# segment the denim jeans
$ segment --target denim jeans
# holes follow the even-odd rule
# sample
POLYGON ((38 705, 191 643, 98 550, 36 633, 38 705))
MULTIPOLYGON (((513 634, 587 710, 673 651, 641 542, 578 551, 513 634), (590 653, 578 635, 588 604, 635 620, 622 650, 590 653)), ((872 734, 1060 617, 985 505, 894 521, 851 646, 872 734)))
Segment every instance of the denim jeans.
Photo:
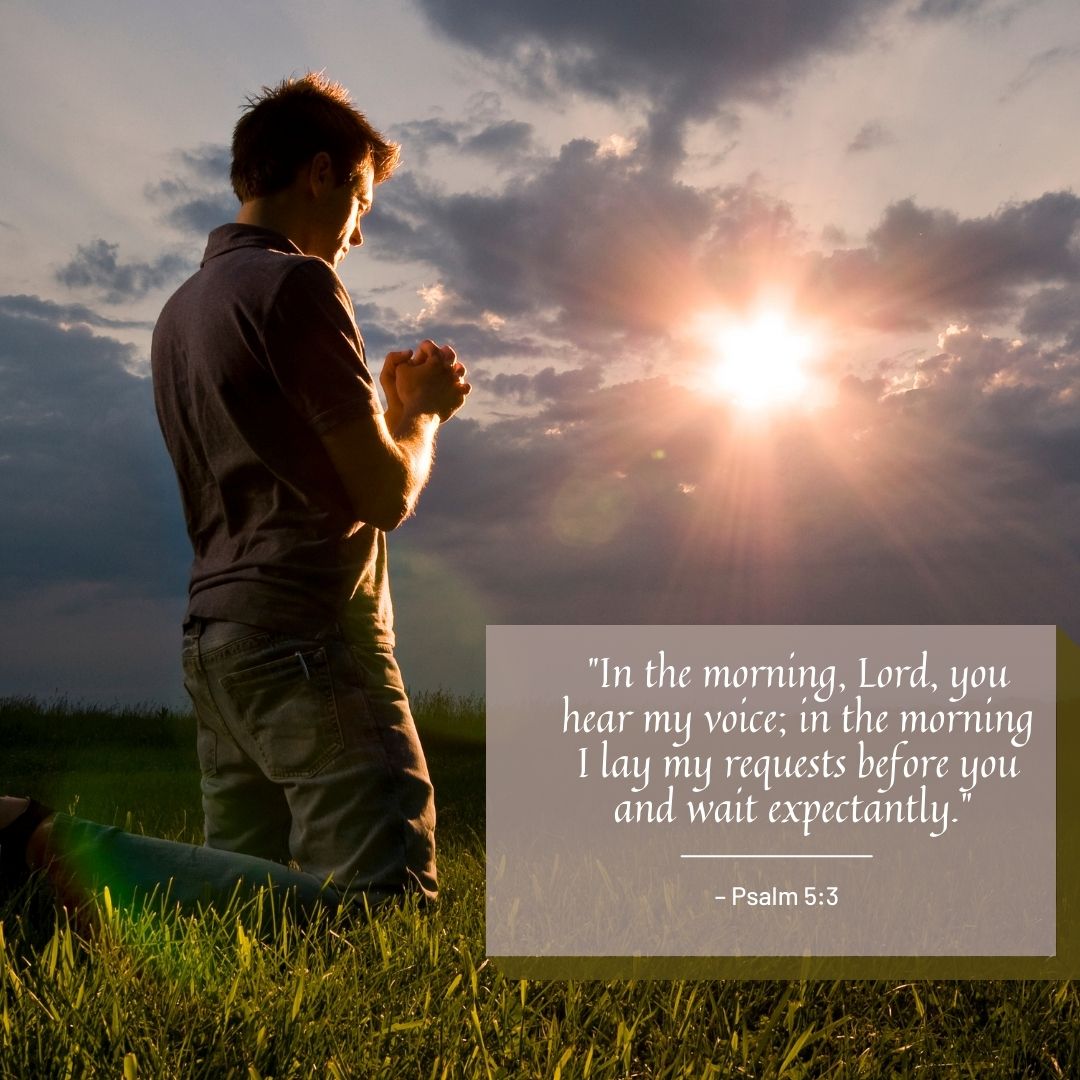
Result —
MULTIPOLYGON (((63 862, 63 877, 75 890, 70 899, 77 902, 82 892, 99 893, 106 885, 118 905, 165 901, 167 907, 176 906, 191 914, 201 907, 225 908, 234 898, 246 903, 260 888, 271 887, 274 900, 265 915, 288 909, 301 922, 321 911, 333 912, 360 900, 362 893, 343 894, 313 876, 265 859, 126 832, 119 828, 59 813, 55 814, 50 848, 63 862)), ((373 906, 387 897, 374 894, 367 896, 373 906)))
POLYGON ((250 874, 247 856, 282 866, 292 861, 319 886, 330 884, 336 892, 363 891, 373 898, 416 890, 433 900, 437 892, 434 846, 435 813, 432 786, 399 671, 390 646, 360 646, 347 642, 337 627, 316 638, 302 638, 235 623, 197 620, 185 631, 183 649, 184 682, 196 709, 206 847, 235 857, 241 874, 250 874))

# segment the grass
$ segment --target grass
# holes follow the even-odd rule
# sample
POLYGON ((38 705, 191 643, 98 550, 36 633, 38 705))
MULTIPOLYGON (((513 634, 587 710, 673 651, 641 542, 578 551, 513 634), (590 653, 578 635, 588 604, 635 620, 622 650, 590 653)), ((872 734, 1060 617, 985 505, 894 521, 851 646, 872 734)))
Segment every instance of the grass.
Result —
MULTIPOLYGON (((380 912, 365 924, 324 921, 304 932, 285 922, 260 938, 258 912, 243 908, 193 917, 119 910, 104 896, 92 921, 77 930, 53 913, 42 890, 0 907, 0 1078, 105 1077, 220 1078, 566 1078, 831 1077, 996 1078, 1080 1076, 1080 997, 1072 983, 692 982, 681 981, 543 982, 510 980, 483 956, 483 703, 434 695, 415 702, 440 800, 441 901, 432 912, 408 907, 380 912)), ((198 840, 197 786, 191 718, 154 709, 118 711, 0 700, 0 787, 26 791, 97 817, 179 839, 198 840)))

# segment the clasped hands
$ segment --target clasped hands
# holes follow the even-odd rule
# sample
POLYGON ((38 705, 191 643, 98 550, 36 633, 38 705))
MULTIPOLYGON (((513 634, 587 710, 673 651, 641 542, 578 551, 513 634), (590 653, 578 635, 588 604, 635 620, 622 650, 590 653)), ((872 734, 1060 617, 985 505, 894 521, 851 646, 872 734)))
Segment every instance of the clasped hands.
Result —
POLYGON ((460 409, 472 387, 465 379, 466 369, 457 359, 454 349, 447 345, 441 347, 429 339, 424 339, 415 349, 394 351, 387 354, 380 375, 380 383, 388 401, 387 418, 393 427, 393 421, 409 412, 435 414, 442 423, 448 420, 460 409))

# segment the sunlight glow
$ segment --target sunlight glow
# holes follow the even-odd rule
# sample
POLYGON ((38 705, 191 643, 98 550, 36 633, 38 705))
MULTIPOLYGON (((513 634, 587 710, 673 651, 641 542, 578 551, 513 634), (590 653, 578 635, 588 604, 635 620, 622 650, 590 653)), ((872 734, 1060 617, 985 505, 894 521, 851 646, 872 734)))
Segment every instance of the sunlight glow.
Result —
POLYGON ((806 364, 815 352, 816 342, 810 333, 791 326, 783 313, 775 309, 765 309, 745 320, 724 322, 717 330, 721 357, 711 376, 714 388, 741 408, 754 411, 774 409, 800 401, 811 388, 806 364))

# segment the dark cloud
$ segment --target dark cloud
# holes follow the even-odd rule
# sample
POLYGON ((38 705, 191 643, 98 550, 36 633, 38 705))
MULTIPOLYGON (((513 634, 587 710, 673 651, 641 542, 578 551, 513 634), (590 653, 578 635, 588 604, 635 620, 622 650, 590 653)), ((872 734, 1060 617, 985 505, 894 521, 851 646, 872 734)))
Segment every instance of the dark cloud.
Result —
POLYGON ((853 317, 883 328, 927 328, 939 319, 1005 318, 1013 313, 1026 287, 1080 280, 1080 250, 1075 239, 1080 221, 1080 198, 1070 192, 1050 192, 1030 201, 1006 205, 993 215, 966 219, 951 211, 922 208, 910 199, 891 205, 863 248, 838 251, 820 262, 813 276, 815 298, 853 317))
POLYGON ((70 288, 85 288, 95 290, 106 303, 115 304, 140 298, 150 292, 171 284, 194 269, 194 264, 186 258, 175 253, 167 253, 150 262, 140 261, 121 262, 118 256, 119 246, 98 238, 87 245, 78 245, 75 257, 55 274, 56 281, 70 288))
POLYGON ((516 160, 533 149, 534 128, 531 124, 519 120, 491 118, 485 122, 483 118, 499 108, 496 103, 484 103, 469 121, 451 121, 441 118, 416 120, 396 125, 391 132, 393 138, 401 142, 405 162, 414 161, 422 165, 427 164, 432 152, 440 150, 460 151, 488 157, 507 164, 516 160))
POLYGON ((182 708, 190 706, 181 684, 178 644, 184 601, 182 597, 143 597, 94 583, 67 582, 57 586, 42 585, 11 598, 0 596, 0 617, 18 632, 8 633, 0 659, 0 683, 6 695, 31 695, 45 702, 63 698, 108 706, 170 706, 182 708))
POLYGON ((92 318, 70 323, 71 311, 36 298, 0 297, 0 398, 4 421, 0 428, 0 496, 7 526, 0 536, 0 598, 30 590, 95 584, 95 595, 129 593, 150 597, 179 594, 188 557, 174 482, 157 427, 149 381, 129 373, 140 360, 132 346, 91 332, 92 318))
POLYGON ((1045 340, 1064 339, 1064 348, 1074 351, 1080 351, 1080 286, 1073 285, 1039 290, 1028 301, 1019 324, 1019 330, 1026 337, 1045 340))
POLYGON ((1041 290, 1030 298, 1020 323, 1020 329, 1024 334, 1042 337, 1063 334, 1080 320, 1080 289, 1061 287, 1041 290))
POLYGON ((773 96, 780 81, 823 52, 849 47, 875 18, 893 5, 893 0, 761 0, 751 5, 738 0, 677 0, 663 4, 636 4, 631 17, 623 0, 527 0, 512 4, 478 4, 468 0, 418 0, 419 7, 446 36, 503 64, 512 76, 548 93, 582 92, 611 102, 630 97, 646 101, 651 117, 650 144, 659 156, 677 152, 682 123, 714 115, 727 102, 773 96))
POLYGON ((81 304, 62 304, 28 295, 0 295, 0 314, 18 319, 37 320, 49 325, 67 327, 74 325, 92 327, 124 329, 128 328, 151 329, 154 323, 140 320, 129 320, 106 317, 81 304))
POLYGON ((597 390, 602 382, 602 371, 597 367, 558 371, 551 365, 534 374, 500 372, 490 376, 483 376, 477 381, 501 397, 512 397, 522 402, 553 401, 572 401, 580 395, 597 390))
POLYGON ((514 158, 530 151, 533 145, 533 126, 528 123, 512 120, 505 120, 488 125, 464 141, 463 148, 467 151, 501 159, 514 158))
POLYGON ((428 161, 430 153, 435 150, 454 149, 459 147, 463 131, 467 131, 468 125, 461 121, 451 121, 439 118, 410 121, 396 125, 388 131, 389 136, 401 143, 403 150, 403 161, 415 161, 423 165, 428 161))
POLYGON ((207 144, 193 149, 181 150, 178 156, 188 171, 200 180, 220 184, 229 184, 231 161, 231 151, 228 146, 221 144, 207 144))
POLYGON ((222 193, 218 195, 188 198, 169 209, 166 215, 166 221, 180 231, 204 238, 212 229, 235 219, 239 204, 233 194, 222 193))
POLYGON ((576 139, 529 175, 516 177, 497 193, 447 193, 425 186, 410 173, 394 180, 380 197, 372 230, 381 240, 372 250, 377 257, 418 259, 436 266, 445 285, 469 313, 491 310, 501 316, 557 312, 561 325, 598 333, 613 325, 640 331, 665 327, 690 299, 687 282, 699 243, 715 225, 715 197, 640 168, 633 160, 601 155, 597 143, 576 139))
POLYGON ((847 153, 859 153, 873 150, 894 143, 894 138, 889 130, 878 121, 870 121, 862 126, 847 146, 847 153))
POLYGON ((166 223, 186 234, 203 237, 212 229, 235 218, 238 202, 229 182, 230 149, 224 145, 208 144, 192 150, 181 151, 176 155, 180 171, 147 186, 146 195, 151 202, 162 207, 163 218, 166 223))

